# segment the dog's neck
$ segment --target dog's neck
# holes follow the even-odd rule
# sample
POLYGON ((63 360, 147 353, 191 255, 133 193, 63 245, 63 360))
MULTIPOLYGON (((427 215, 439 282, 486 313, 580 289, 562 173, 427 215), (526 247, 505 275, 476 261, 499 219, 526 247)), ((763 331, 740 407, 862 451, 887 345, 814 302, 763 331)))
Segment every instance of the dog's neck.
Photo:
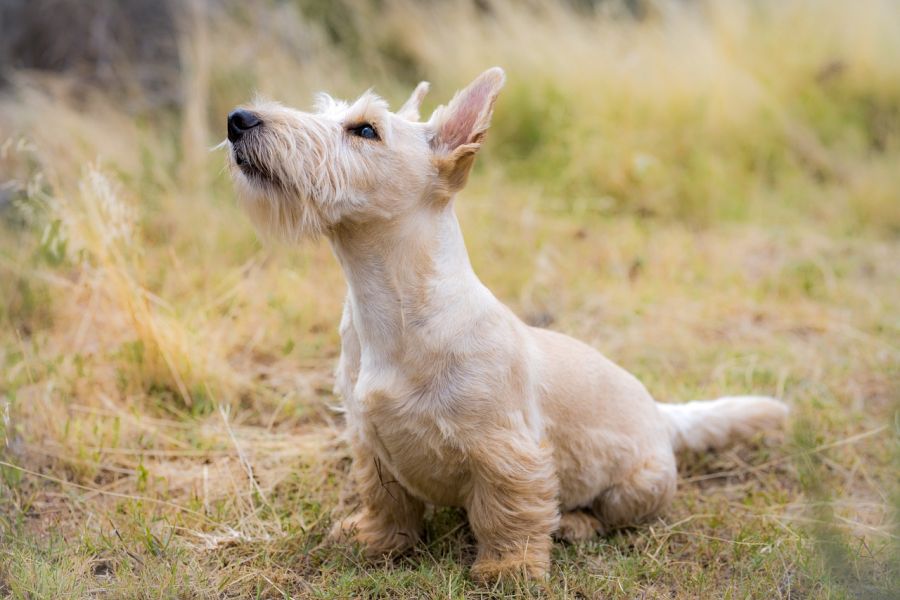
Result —
POLYGON ((379 363, 401 361, 411 337, 443 320, 454 320, 461 306, 484 306, 485 297, 493 298, 477 278, 471 266, 457 219, 450 204, 440 207, 422 207, 418 212, 389 221, 360 224, 343 224, 330 231, 330 241, 347 279, 354 328, 359 338, 364 364, 367 360, 379 363))

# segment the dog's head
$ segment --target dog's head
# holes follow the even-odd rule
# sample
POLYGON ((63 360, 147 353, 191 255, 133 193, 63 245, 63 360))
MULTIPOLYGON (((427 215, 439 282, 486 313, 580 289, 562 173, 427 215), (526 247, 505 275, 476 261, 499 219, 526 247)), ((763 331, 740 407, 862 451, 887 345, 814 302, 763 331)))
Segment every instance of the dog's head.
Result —
POLYGON ((291 109, 276 103, 260 102, 236 109, 228 117, 228 164, 240 197, 256 225, 266 232, 288 241, 320 234, 340 224, 394 219, 423 204, 444 202, 464 186, 475 157, 488 127, 494 102, 505 80, 503 70, 495 67, 485 72, 453 97, 449 104, 438 108, 427 122, 419 122, 419 106, 429 86, 421 82, 400 110, 391 113, 385 101, 368 91, 351 104, 320 95, 313 113, 291 109))

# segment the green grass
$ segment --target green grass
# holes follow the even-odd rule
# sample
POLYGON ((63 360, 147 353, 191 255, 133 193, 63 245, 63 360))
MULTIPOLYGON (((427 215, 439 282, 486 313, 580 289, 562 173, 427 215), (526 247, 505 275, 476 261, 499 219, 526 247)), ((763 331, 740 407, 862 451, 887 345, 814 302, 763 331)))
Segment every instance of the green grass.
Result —
POLYGON ((15 598, 397 597, 890 598, 900 587, 900 428, 900 60, 900 14, 892 2, 793 1, 659 9, 646 21, 552 8, 528 11, 498 2, 489 16, 461 3, 367 5, 299 3, 313 22, 286 4, 277 9, 278 35, 245 32, 267 14, 213 13, 183 47, 190 85, 180 106, 130 112, 113 93, 94 90, 70 95, 55 81, 22 75, 0 105, 0 218, 0 595, 15 598), (263 246, 236 206, 219 154, 206 151, 222 137, 223 114, 257 90, 303 108, 320 88, 349 97, 373 84, 397 107, 420 75, 434 81, 429 110, 491 63, 506 66, 509 78, 475 174, 456 204, 473 263, 486 284, 521 316, 584 339, 637 375, 660 401, 678 401, 749 392, 779 395, 793 407, 790 429, 719 454, 684 457, 678 496, 662 519, 588 543, 556 546, 549 580, 482 588, 467 577, 476 547, 461 511, 438 508, 428 523, 425 542, 408 554, 376 565, 365 562, 358 549, 324 544, 331 521, 353 501, 346 484, 349 461, 331 388, 344 286, 340 270, 323 242, 292 248, 263 246))

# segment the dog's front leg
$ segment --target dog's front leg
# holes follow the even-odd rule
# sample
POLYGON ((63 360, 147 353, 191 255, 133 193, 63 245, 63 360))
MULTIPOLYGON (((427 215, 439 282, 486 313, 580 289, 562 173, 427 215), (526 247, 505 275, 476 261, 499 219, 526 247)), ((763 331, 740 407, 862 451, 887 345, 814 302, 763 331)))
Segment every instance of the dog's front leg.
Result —
POLYGON ((390 470, 362 440, 353 442, 354 459, 352 473, 362 506, 352 515, 335 523, 331 533, 332 539, 343 540, 351 539, 361 544, 369 557, 401 552, 411 546, 419 539, 423 522, 424 504, 410 495, 398 481, 390 470))
POLYGON ((485 581, 507 577, 516 578, 520 577, 541 578, 547 575, 550 561, 551 535, 558 527, 559 518, 558 497, 558 482, 554 472, 550 452, 530 439, 519 438, 506 431, 504 435, 494 436, 474 453, 472 489, 467 502, 468 519, 479 544, 478 555, 472 570, 472 577, 485 581))

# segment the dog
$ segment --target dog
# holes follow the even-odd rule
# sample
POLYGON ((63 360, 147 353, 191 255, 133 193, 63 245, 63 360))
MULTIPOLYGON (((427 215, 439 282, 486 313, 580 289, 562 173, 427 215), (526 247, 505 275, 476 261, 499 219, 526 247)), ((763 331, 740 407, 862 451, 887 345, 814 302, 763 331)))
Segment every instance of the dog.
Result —
POLYGON ((481 283, 471 266, 453 206, 455 195, 463 189, 486 133, 506 74, 496 67, 486 71, 423 122, 418 111, 429 84, 422 81, 396 114, 371 90, 350 104, 320 94, 313 114, 262 101, 233 110, 228 117, 228 166, 241 202, 262 233, 289 241, 326 236, 347 279, 335 390, 343 399, 353 461, 352 472, 362 507, 333 526, 332 538, 359 542, 372 557, 400 552, 412 546, 421 535, 426 504, 463 507, 479 546, 472 577, 489 581, 505 577, 541 578, 548 574, 553 536, 572 541, 638 523, 660 513, 675 494, 677 451, 714 449, 781 425, 789 411, 784 403, 768 397, 744 396, 676 405, 657 403, 636 378, 584 343, 559 333, 526 325, 481 283))

